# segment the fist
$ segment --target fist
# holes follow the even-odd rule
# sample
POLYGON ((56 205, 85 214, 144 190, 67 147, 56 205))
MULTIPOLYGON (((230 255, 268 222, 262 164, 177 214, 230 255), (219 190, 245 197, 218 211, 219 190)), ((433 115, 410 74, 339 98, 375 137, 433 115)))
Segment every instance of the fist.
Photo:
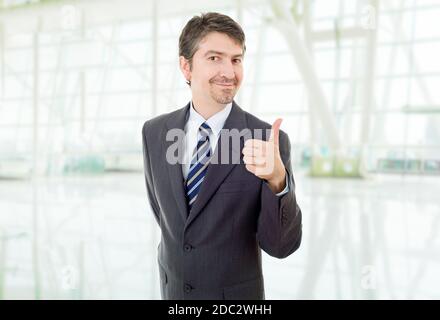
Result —
POLYGON ((245 143, 242 152, 246 169, 258 177, 267 181, 271 190, 275 193, 281 192, 285 187, 286 171, 280 155, 279 146, 279 130, 282 120, 283 119, 277 119, 272 125, 269 139, 267 141, 256 139, 248 139, 245 143))

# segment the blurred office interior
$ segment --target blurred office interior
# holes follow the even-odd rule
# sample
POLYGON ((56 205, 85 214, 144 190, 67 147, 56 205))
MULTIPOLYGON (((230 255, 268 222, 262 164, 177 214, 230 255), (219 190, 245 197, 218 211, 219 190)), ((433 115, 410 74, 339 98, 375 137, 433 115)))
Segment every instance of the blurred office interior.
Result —
POLYGON ((213 0, 207 1, 195 0, 0 0, 0 299, 160 299, 156 252, 161 233, 149 208, 143 176, 141 129, 147 119, 183 107, 192 97, 178 66, 178 37, 187 20, 201 12, 215 11, 230 15, 241 24, 245 32, 247 49, 244 61, 244 82, 235 100, 241 107, 268 122, 280 117, 284 119, 281 129, 289 133, 297 198, 303 213, 303 239, 301 248, 288 258, 280 260, 263 254, 266 299, 438 299, 440 278, 440 0, 213 0))

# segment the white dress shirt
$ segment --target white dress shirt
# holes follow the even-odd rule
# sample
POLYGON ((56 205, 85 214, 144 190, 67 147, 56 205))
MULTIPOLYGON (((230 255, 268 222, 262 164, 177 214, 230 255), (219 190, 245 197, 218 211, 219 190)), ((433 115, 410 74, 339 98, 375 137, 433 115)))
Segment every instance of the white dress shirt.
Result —
MULTIPOLYGON (((189 116, 184 128, 185 132, 185 141, 183 149, 184 155, 184 160, 182 166, 182 171, 185 181, 188 175, 190 164, 193 152, 194 151, 201 136, 199 129, 202 123, 206 122, 212 130, 209 136, 209 140, 211 149, 211 155, 213 154, 217 145, 218 139, 225 122, 230 113, 232 107, 232 103, 227 104, 222 110, 213 115, 207 120, 194 109, 192 100, 190 104, 189 116)), ((289 191, 288 180, 286 174, 286 186, 284 190, 276 194, 277 196, 281 196, 289 191)))

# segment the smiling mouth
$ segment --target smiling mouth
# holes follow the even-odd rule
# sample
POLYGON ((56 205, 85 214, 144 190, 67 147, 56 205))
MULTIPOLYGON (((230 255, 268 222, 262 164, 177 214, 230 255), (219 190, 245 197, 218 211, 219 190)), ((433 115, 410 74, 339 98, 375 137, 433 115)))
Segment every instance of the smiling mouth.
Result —
POLYGON ((235 85, 236 84, 228 83, 213 83, 219 86, 228 87, 234 87, 235 85))

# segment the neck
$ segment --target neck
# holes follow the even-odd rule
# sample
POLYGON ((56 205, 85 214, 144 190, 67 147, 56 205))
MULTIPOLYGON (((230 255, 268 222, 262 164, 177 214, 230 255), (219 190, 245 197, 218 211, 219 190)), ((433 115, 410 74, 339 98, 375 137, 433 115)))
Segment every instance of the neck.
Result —
POLYGON ((215 114, 219 112, 225 108, 226 104, 221 104, 214 102, 206 102, 196 98, 197 97, 193 97, 192 102, 193 100, 193 106, 197 113, 198 113, 206 120, 208 119, 215 114))

